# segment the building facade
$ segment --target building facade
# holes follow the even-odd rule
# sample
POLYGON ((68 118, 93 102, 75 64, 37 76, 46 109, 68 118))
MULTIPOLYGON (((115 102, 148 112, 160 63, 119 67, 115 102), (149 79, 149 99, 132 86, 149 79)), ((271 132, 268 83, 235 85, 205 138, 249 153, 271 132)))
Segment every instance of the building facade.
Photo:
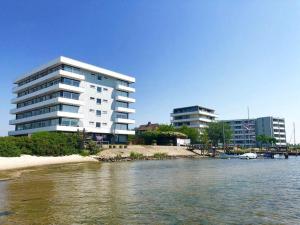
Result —
POLYGON ((276 147, 286 147, 287 143, 286 142, 285 121, 283 118, 267 117, 260 117, 262 118, 250 119, 226 120, 222 121, 228 124, 231 128, 233 133, 233 137, 231 141, 232 145, 244 147, 259 147, 260 144, 255 140, 258 135, 263 135, 277 139, 276 147))
POLYGON ((130 117, 136 110, 129 106, 136 101, 129 95, 136 90, 129 85, 135 82, 135 78, 62 56, 50 62, 15 80, 15 86, 12 91, 17 96, 10 102, 17 106, 9 112, 16 117, 9 123, 15 126, 15 130, 9 132, 9 135, 15 136, 20 135, 27 135, 39 131, 54 131, 71 132, 84 131, 98 137, 96 139, 111 142, 127 142, 127 135, 136 133, 129 129, 129 125, 136 122, 130 117))
POLYGON ((197 106, 192 106, 179 108, 175 108, 171 114, 171 123, 174 127, 178 128, 182 126, 186 126, 198 129, 200 133, 202 129, 208 126, 209 123, 214 121, 217 117, 216 113, 215 115, 215 110, 200 106, 196 105, 197 106))
POLYGON ((228 124, 231 128, 232 132, 232 137, 231 144, 235 146, 250 147, 256 147, 256 120, 254 119, 240 119, 236 120, 232 120, 222 121, 228 124))
POLYGON ((257 135, 264 135, 268 136, 273 137, 276 139, 276 146, 282 147, 286 147, 287 143, 286 142, 285 120, 284 118, 266 117, 261 117, 263 118, 258 118, 256 121, 256 131, 257 135))

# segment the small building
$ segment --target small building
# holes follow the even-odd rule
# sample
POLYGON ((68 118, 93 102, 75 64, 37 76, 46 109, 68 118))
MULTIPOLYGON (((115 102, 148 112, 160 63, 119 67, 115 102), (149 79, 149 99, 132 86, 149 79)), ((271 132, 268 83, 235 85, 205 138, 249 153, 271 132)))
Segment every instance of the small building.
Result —
POLYGON ((203 128, 207 127, 209 123, 214 121, 218 117, 217 116, 214 109, 210 109, 202 106, 196 105, 194 106, 185 107, 179 108, 175 108, 171 114, 171 124, 176 128, 178 128, 183 126, 187 126, 189 127, 198 129, 200 133, 203 128))
POLYGON ((137 129, 136 127, 136 133, 139 134, 144 133, 142 132, 153 131, 158 130, 159 126, 159 124, 157 123, 151 124, 153 123, 149 122, 148 123, 144 125, 140 125, 137 129))

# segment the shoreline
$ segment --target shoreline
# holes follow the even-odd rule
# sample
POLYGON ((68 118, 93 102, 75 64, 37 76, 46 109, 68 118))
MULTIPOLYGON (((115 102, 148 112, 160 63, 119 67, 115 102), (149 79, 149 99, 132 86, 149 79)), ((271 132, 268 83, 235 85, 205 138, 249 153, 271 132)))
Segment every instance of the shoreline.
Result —
POLYGON ((126 148, 115 148, 102 150, 101 152, 96 155, 92 156, 71 155, 67 156, 42 156, 22 155, 19 157, 0 157, 0 172, 3 173, 4 171, 13 170, 24 169, 34 167, 51 165, 60 164, 72 163, 93 162, 114 162, 125 161, 148 160, 162 160, 167 159, 190 158, 203 158, 206 156, 200 156, 185 149, 185 147, 169 146, 149 146, 133 145, 126 148), (140 154, 140 158, 134 158, 130 157, 131 152, 135 153, 140 154), (162 154, 162 157, 155 157, 155 154, 162 154))
POLYGON ((32 167, 43 166, 59 164, 73 163, 90 162, 98 162, 98 160, 90 156, 73 155, 63 156, 38 156, 26 155, 22 155, 19 157, 0 157, 0 172, 1 172, 9 170, 24 169, 32 167))

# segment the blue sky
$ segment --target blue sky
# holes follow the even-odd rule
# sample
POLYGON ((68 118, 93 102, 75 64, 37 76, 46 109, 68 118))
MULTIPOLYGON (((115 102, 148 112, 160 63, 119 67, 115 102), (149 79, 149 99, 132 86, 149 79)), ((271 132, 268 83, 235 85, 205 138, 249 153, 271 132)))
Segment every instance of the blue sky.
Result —
POLYGON ((71 0, 49 1, 29 0, 25 1, 11 0, 2 0, 0 4, 0 104, 0 135, 6 135, 9 129, 8 120, 12 118, 8 111, 14 106, 10 104, 12 83, 13 79, 37 66, 61 55, 73 58, 123 73, 135 76, 137 80, 135 86, 137 90, 135 95, 137 102, 134 106, 137 111, 135 118, 138 125, 147 121, 169 123, 171 108, 197 104, 215 108, 221 119, 246 118, 248 105, 251 117, 272 115, 286 118, 287 128, 287 141, 291 138, 293 121, 299 129, 297 139, 300 143, 300 107, 298 103, 300 96, 300 2, 285 0, 254 0, 248 1, 240 0, 190 0, 186 1, 178 0, 133 0, 123 1, 111 0, 103 1, 99 0, 77 1, 71 0))

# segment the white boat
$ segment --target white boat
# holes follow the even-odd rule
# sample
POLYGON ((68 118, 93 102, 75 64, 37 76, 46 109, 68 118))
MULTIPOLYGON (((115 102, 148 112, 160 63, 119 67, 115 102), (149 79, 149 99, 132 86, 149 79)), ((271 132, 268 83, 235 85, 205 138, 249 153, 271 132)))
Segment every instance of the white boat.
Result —
POLYGON ((257 154, 255 153, 247 153, 240 155, 239 158, 242 159, 256 159, 257 158, 257 154))
POLYGON ((282 154, 274 154, 274 159, 285 159, 285 156, 282 154))

